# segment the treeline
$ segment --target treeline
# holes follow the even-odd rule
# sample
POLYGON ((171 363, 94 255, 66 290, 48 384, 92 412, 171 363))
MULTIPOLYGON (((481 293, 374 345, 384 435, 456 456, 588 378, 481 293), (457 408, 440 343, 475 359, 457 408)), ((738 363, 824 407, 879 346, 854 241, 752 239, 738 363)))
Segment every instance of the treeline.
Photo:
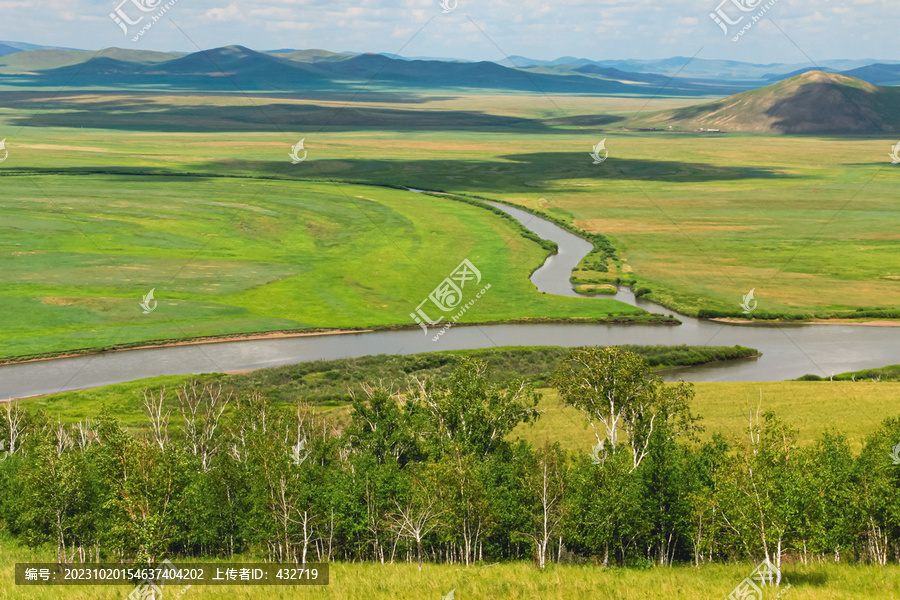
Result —
POLYGON ((749 316, 739 309, 700 309, 697 313, 698 318, 729 318, 763 320, 802 321, 810 321, 818 319, 900 319, 900 310, 875 308, 871 309, 859 308, 855 310, 837 311, 817 311, 806 313, 771 313, 763 311, 755 311, 749 316))
POLYGON ((900 559, 900 467, 895 445, 900 439, 900 419, 887 420, 854 455, 842 433, 825 433, 810 447, 798 447, 794 431, 771 414, 752 415, 743 438, 699 441, 700 420, 689 412, 694 393, 690 384, 664 385, 642 357, 620 348, 590 348, 571 351, 551 379, 563 402, 580 410, 599 441, 571 456, 555 445, 534 446, 510 436, 515 427, 538 420, 537 395, 527 381, 492 382, 485 362, 465 357, 445 382, 419 377, 403 391, 374 381, 354 397, 347 420, 331 421, 303 402, 274 403, 262 389, 236 393, 214 381, 145 392, 146 428, 128 432, 105 411, 94 421, 64 425, 10 403, 1 409, 0 518, 4 527, 28 545, 52 544, 60 562, 249 555, 280 561, 426 561, 463 563, 531 559, 540 567, 551 561, 593 561, 604 564, 639 565, 768 558, 779 567, 783 558, 886 563, 900 559), (169 425, 176 410, 182 425, 169 425))
MULTIPOLYGON (((312 361, 226 376, 221 381, 237 393, 250 393, 257 389, 264 389, 268 398, 277 401, 291 402, 300 395, 311 404, 344 405, 348 400, 348 389, 360 393, 364 384, 380 381, 398 388, 406 388, 416 379, 426 377, 440 383, 447 381, 467 357, 485 361, 489 367, 485 376, 493 383, 504 383, 515 378, 527 378, 538 387, 546 386, 561 363, 571 352, 567 348, 544 346, 540 347, 509 347, 423 353, 410 355, 381 355, 329 360, 312 361)), ((695 365, 758 356, 759 350, 741 346, 623 345, 619 347, 642 356, 652 368, 661 368, 695 365)))
POLYGON ((826 377, 810 374, 802 376, 797 380, 804 381, 866 381, 879 382, 900 381, 900 365, 892 365, 884 367, 873 368, 838 374, 826 377))

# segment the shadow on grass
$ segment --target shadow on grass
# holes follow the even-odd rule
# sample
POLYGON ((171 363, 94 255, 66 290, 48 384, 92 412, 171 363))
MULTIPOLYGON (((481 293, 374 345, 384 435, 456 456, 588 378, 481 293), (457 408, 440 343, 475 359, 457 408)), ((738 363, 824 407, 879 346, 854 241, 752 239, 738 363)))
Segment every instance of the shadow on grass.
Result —
POLYGON ((792 586, 803 585, 817 587, 824 587, 828 581, 828 576, 826 572, 822 571, 806 573, 792 572, 785 573, 783 570, 782 587, 789 582, 792 586))
MULTIPOLYGON (((68 89, 62 92, 29 90, 21 91, 4 91, 0 103, 2 107, 34 111, 36 101, 43 107, 52 107, 56 110, 66 110, 85 106, 122 109, 122 97, 151 100, 159 98, 160 94, 137 90, 74 90, 68 89), (117 100, 98 102, 84 102, 86 96, 109 96, 117 100)), ((256 96, 253 100, 278 99, 293 99, 307 101, 375 103, 423 104, 435 101, 450 101, 461 99, 461 95, 437 95, 425 90, 413 92, 376 88, 368 90, 328 90, 322 89, 305 91, 301 94, 289 91, 274 91, 256 96)), ((235 92, 220 92, 172 91, 171 96, 186 97, 234 98, 243 105, 250 105, 246 96, 235 92)), ((144 102, 145 105, 160 106, 155 102, 144 102)), ((131 103, 137 105, 136 100, 131 103)))
MULTIPOLYGON (((155 176, 182 178, 239 177, 286 180, 333 180, 392 187, 405 186, 435 191, 462 190, 473 192, 533 192, 540 189, 554 189, 555 182, 576 179, 620 181, 626 180, 683 183, 776 179, 787 179, 795 176, 780 173, 773 168, 736 167, 662 160, 611 159, 600 165, 593 165, 587 151, 583 153, 559 152, 508 155, 492 160, 450 160, 312 159, 299 168, 286 168, 287 158, 273 157, 273 161, 243 161, 229 159, 227 163, 208 162, 185 166, 183 171, 170 168, 124 167, 84 167, 7 170, 7 174, 26 173, 72 175, 155 176)), ((587 192, 596 193, 596 187, 587 192)))
MULTIPOLYGON (((492 114, 476 110, 451 110, 429 111, 351 106, 328 106, 275 102, 263 103, 263 99, 235 99, 240 105, 223 106, 214 104, 214 100, 198 105, 187 106, 161 102, 146 96, 125 99, 121 98, 96 101, 53 99, 41 102, 41 113, 33 114, 35 100, 27 97, 4 101, 2 106, 30 112, 9 118, 10 125, 36 127, 108 129, 129 131, 164 132, 278 132, 294 131, 309 132, 384 129, 395 131, 472 131, 485 132, 508 131, 534 133, 557 133, 561 131, 539 120, 492 114)), ((592 119, 596 124, 617 122, 618 116, 601 116, 592 119)))

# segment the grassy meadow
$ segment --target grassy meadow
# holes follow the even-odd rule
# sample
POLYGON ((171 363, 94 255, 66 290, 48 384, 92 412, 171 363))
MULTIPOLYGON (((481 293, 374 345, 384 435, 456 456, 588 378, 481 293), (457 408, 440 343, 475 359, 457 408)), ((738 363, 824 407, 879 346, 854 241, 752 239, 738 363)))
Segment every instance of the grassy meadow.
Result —
MULTIPOLYGON (((691 411, 703 417, 704 433, 699 437, 704 440, 718 433, 730 438, 743 438, 752 411, 773 411, 797 431, 800 444, 811 444, 825 430, 836 430, 846 433, 852 449, 859 452, 864 438, 878 427, 886 418, 898 416, 897 399, 900 395, 900 382, 697 382, 693 384, 696 394, 691 411)), ((44 409, 52 417, 68 422, 94 417, 105 407, 125 425, 135 428, 145 428, 142 389, 165 386, 172 391, 189 379, 178 375, 153 378, 87 390, 63 393, 23 400, 21 405, 30 409, 44 409)), ((577 454, 588 453, 597 440, 579 410, 560 404, 555 389, 540 388, 542 397, 537 409, 544 412, 534 424, 520 426, 512 435, 538 446, 545 441, 560 443, 561 447, 577 454)), ((334 403, 317 407, 317 412, 340 421, 344 419, 350 408, 345 404, 334 403)), ((171 403, 173 423, 180 419, 173 396, 171 403)))
MULTIPOLYGON (((771 411, 798 431, 798 442, 803 445, 812 444, 825 430, 835 430, 845 433, 854 452, 861 450, 863 439, 876 429, 886 418, 898 416, 897 399, 900 395, 900 382, 787 382, 697 382, 693 383, 696 394, 691 411, 703 417, 704 432, 699 437, 703 441, 718 433, 730 439, 745 438, 750 416, 759 408, 761 412, 771 411)), ((546 441, 555 442, 575 453, 588 453, 597 440, 579 410, 560 404, 555 390, 544 389, 539 409, 544 411, 540 419, 531 426, 521 426, 512 434, 537 445, 546 441)))
POLYGON ((233 178, 48 174, 37 177, 7 177, 0 206, 5 252, 0 258, 0 309, 19 317, 0 333, 3 357, 155 340, 246 332, 327 327, 364 328, 413 323, 408 314, 466 257, 482 272, 480 288, 490 283, 491 289, 461 319, 470 322, 499 321, 514 317, 551 318, 605 318, 608 314, 637 315, 642 311, 612 300, 588 300, 542 295, 527 279, 531 271, 543 262, 547 252, 512 226, 482 208, 405 191, 356 185, 233 178), (140 298, 154 288, 159 309, 142 315, 140 298))
POLYGON ((900 219, 892 203, 897 174, 886 159, 887 141, 868 139, 623 131, 617 127, 639 112, 680 107, 703 100, 394 92, 373 90, 359 95, 312 93, 307 97, 68 92, 52 98, 44 92, 13 92, 0 103, 11 157, 0 167, 6 193, 0 203, 5 261, 0 306, 26 316, 3 340, 5 356, 173 337, 308 327, 370 327, 409 322, 408 313, 463 257, 482 265, 493 292, 466 318, 481 321, 520 317, 590 315, 629 311, 620 305, 541 298, 526 279, 546 254, 487 213, 449 201, 378 188, 314 183, 319 180, 421 188, 487 197, 538 210, 613 241, 619 254, 604 273, 582 269, 575 276, 598 283, 619 278, 650 290, 649 298, 690 314, 703 310, 737 311, 743 294, 754 287, 760 313, 811 317, 816 313, 895 308, 900 297, 900 259, 894 250, 900 219), (144 319, 135 301, 154 286, 165 308, 144 319), (604 137, 611 158, 593 166, 587 152, 604 137), (289 148, 303 137, 309 158, 299 165, 290 165, 289 148))
MULTIPOLYGON (((328 600, 438 600, 454 589, 457 600, 501 598, 516 600, 592 600, 596 599, 639 600, 679 598, 718 600, 727 596, 756 566, 750 563, 712 564, 646 569, 605 568, 594 565, 551 564, 542 572, 529 563, 510 563, 470 566, 424 564, 420 573, 415 564, 331 563, 328 586, 283 587, 279 586, 209 586, 175 587, 176 594, 184 590, 183 599, 245 598, 249 600, 309 598, 328 600)), ((778 595, 799 600, 862 600, 900 597, 900 567, 822 563, 784 565, 782 587, 765 589, 764 600, 774 600, 778 595)), ((54 562, 52 553, 41 549, 32 551, 5 535, 0 540, 0 600, 119 600, 132 592, 132 586, 15 586, 13 565, 18 562, 54 562)), ((227 565, 227 561, 209 561, 227 565)), ((170 592, 164 588, 167 599, 170 592)))

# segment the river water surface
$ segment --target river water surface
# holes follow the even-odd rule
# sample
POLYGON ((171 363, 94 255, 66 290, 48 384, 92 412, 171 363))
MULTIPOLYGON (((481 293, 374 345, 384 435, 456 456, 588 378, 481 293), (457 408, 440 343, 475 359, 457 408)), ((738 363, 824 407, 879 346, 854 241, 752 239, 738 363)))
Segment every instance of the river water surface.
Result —
MULTIPOLYGON (((152 376, 247 370, 321 359, 331 359, 378 354, 408 354, 440 350, 479 348, 510 345, 553 345, 564 346, 634 344, 742 345, 760 349, 762 357, 667 371, 664 378, 694 381, 767 381, 791 379, 809 373, 824 375, 900 363, 900 328, 853 325, 749 325, 724 324, 687 317, 651 302, 635 298, 629 289, 623 287, 614 298, 652 312, 679 317, 682 326, 641 325, 579 325, 567 324, 464 326, 452 327, 435 343, 433 331, 426 335, 422 329, 219 342, 121 351, 0 366, 0 399, 12 398, 92 387, 152 376)), ((531 213, 500 204, 494 204, 543 238, 556 242, 560 249, 530 278, 541 292, 577 297, 569 281, 572 270, 592 247, 590 243, 531 213)))

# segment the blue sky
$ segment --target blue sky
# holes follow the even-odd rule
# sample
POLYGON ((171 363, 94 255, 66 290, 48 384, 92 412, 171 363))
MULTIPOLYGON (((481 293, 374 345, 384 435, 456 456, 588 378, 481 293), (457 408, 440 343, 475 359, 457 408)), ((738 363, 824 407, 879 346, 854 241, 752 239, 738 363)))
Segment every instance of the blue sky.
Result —
POLYGON ((781 62, 798 63, 840 58, 897 59, 896 10, 885 0, 728 0, 684 0, 677 2, 651 0, 445 0, 457 8, 444 15, 438 0, 333 0, 125 0, 0 0, 0 39, 90 49, 114 46, 155 50, 193 51, 236 43, 260 50, 280 48, 321 48, 334 51, 396 52, 406 56, 451 57, 478 60, 498 60, 512 54, 547 59, 568 55, 593 59, 654 58, 682 56, 764 63, 781 62), (175 2, 163 18, 134 43, 108 16, 117 6, 134 21, 144 14, 134 3, 175 2), (718 7, 731 20, 745 17, 736 30, 767 4, 774 3, 762 18, 736 42, 731 41, 709 16, 718 7))

